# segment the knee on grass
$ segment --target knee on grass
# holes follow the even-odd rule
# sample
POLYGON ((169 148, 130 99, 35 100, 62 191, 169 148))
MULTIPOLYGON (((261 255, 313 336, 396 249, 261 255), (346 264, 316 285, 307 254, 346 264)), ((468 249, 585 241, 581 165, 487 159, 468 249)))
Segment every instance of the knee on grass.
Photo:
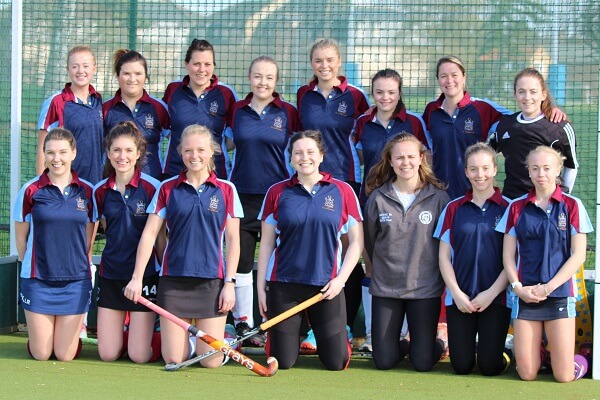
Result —
POLYGON ((32 347, 29 340, 28 339, 26 346, 28 354, 34 359, 40 361, 45 361, 49 359, 51 357, 52 353, 52 349, 41 349, 43 350, 38 349, 32 350, 32 347))
POLYGON ((536 379, 537 377, 538 371, 530 368, 522 368, 521 366, 517 366, 517 372, 521 380, 528 381, 532 381, 536 379))

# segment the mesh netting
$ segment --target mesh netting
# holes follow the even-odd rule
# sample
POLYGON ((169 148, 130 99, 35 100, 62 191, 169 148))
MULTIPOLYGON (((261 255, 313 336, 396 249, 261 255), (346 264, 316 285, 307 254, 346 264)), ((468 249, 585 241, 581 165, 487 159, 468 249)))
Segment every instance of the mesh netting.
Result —
MULTIPOLYGON (((247 69, 251 59, 263 54, 273 56, 280 65, 279 91, 287 101, 295 102, 295 91, 312 77, 307 49, 317 37, 333 37, 342 45, 343 69, 350 82, 369 91, 370 77, 384 67, 396 69, 403 77, 403 99, 409 110, 421 114, 427 102, 439 94, 435 73, 435 60, 446 54, 457 54, 467 65, 469 90, 473 96, 489 98, 510 109, 517 107, 512 96, 512 79, 525 65, 537 68, 548 78, 552 93, 573 124, 576 131, 580 169, 574 192, 583 201, 595 222, 596 167, 597 163, 599 34, 600 5, 594 0, 573 2, 501 1, 466 0, 461 2, 417 1, 262 1, 123 1, 39 0, 23 4, 23 33, 22 182, 35 174, 36 123, 43 100, 64 86, 66 79, 66 55, 71 47, 81 44, 90 45, 98 58, 98 72, 93 84, 108 100, 118 86, 111 69, 113 52, 120 48, 137 49, 149 62, 150 79, 146 87, 151 94, 160 98, 168 82, 184 77, 183 58, 192 38, 205 38, 215 46, 218 76, 243 96, 248 92, 247 69)), ((9 254, 10 195, 9 184, 10 143, 9 138, 11 5, 2 1, 0 15, 0 64, 0 106, 4 111, 0 116, 0 205, 0 255, 9 254)), ((590 236, 588 246, 592 247, 596 237, 590 236)))

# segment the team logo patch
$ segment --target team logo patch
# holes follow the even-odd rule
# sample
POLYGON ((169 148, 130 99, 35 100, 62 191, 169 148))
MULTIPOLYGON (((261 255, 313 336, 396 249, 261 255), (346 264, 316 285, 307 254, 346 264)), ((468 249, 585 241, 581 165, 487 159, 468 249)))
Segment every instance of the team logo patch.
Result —
POLYGON ((507 132, 505 132, 502 137, 502 139, 508 139, 510 138, 510 134, 507 132))
POLYGON ((494 228, 498 225, 501 220, 502 216, 503 215, 499 215, 495 218, 494 227, 494 228))
POLYGON ((419 220, 422 224, 427 225, 431 223, 433 219, 432 213, 429 211, 422 211, 419 215, 419 220))
POLYGON ((470 134, 474 134, 474 123, 473 119, 469 118, 465 120, 464 131, 464 132, 470 134))
POLYGON ((274 120, 272 128, 276 130, 282 130, 283 124, 283 119, 280 117, 276 117, 274 120))
POLYGON ((213 196, 210 198, 209 211, 214 212, 218 212, 219 200, 216 196, 213 196))
POLYGON ((216 101, 214 101, 210 104, 209 113, 213 114, 217 114, 218 110, 218 102, 216 101))
POLYGON ((343 101, 339 103, 337 111, 338 114, 346 115, 348 106, 346 102, 344 101, 343 101))
POLYGON ((87 211, 85 199, 78 197, 76 200, 76 206, 78 211, 87 211))
POLYGON ((324 200, 324 204, 323 208, 329 211, 333 211, 334 209, 334 200, 332 196, 326 196, 324 200))
POLYGON ((558 229, 562 230, 566 230, 567 228, 567 219, 565 213, 560 213, 559 217, 558 218, 558 229))
POLYGON ((144 127, 148 129, 153 129, 154 127, 154 118, 151 114, 148 114, 145 116, 144 127))
POLYGON ((135 214, 136 216, 145 215, 146 213, 146 205, 144 201, 142 200, 140 200, 140 201, 136 203, 136 207, 135 214))
POLYGON ((383 223, 384 222, 392 222, 392 214, 390 213, 383 213, 379 214, 379 221, 383 223))

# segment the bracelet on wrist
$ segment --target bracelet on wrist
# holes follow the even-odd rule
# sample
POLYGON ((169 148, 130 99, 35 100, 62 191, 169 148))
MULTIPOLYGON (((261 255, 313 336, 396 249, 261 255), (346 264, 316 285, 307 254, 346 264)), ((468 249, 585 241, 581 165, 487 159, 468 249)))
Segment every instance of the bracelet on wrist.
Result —
POLYGON ((547 289, 547 285, 545 283, 543 286, 546 297, 548 297, 550 293, 549 293, 547 289))

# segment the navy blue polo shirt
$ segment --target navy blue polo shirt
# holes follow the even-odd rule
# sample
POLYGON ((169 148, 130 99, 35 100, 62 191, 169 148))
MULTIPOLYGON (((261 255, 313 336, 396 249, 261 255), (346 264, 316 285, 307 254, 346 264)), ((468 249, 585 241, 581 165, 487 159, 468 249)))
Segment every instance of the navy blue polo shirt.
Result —
POLYGON ((451 117, 442 107, 445 96, 443 94, 435 101, 430 102, 426 107, 423 117, 430 135, 432 144, 432 157, 435 176, 440 180, 448 185, 447 191, 451 199, 457 198, 465 193, 471 186, 464 173, 464 153, 469 146, 478 142, 486 142, 491 126, 500 119, 503 114, 508 112, 492 102, 471 97, 469 93, 465 92, 463 99, 459 102, 456 110, 451 117))
MULTIPOLYGON (((501 195, 500 189, 496 188, 494 193, 484 204, 481 208, 473 202, 472 191, 468 191, 465 195, 450 202, 443 210, 433 236, 450 245, 452 264, 458 285, 463 292, 472 299, 492 286, 503 270, 502 256, 503 246, 503 234, 495 230, 509 204, 509 200, 501 195)), ((449 306, 454 302, 451 294, 448 289, 445 293, 445 305, 449 306)), ((506 292, 496 296, 495 303, 506 304, 506 292)))
POLYGON ((155 195, 147 211, 156 214, 166 221, 169 237, 162 264, 161 276, 181 276, 207 278, 225 278, 225 265, 223 243, 226 221, 230 218, 243 218, 243 211, 235 187, 230 182, 216 178, 214 171, 198 190, 187 182, 185 169, 177 176, 164 181, 155 195))
POLYGON ((245 99, 236 103, 229 115, 228 127, 224 134, 235 142, 235 149, 231 173, 229 179, 236 187, 239 193, 250 194, 265 194, 270 186, 275 183, 289 178, 291 174, 288 168, 289 158, 287 151, 290 137, 299 129, 299 119, 297 111, 292 105, 282 100, 277 93, 273 93, 275 99, 259 114, 251 108, 252 92, 245 99))
POLYGON ((48 131, 56 127, 62 127, 69 130, 75 137, 77 149, 77 155, 71 166, 77 172, 81 178, 95 184, 102 178, 104 159, 104 150, 103 143, 104 133, 101 95, 90 84, 89 89, 89 98, 84 102, 78 101, 71 89, 71 83, 67 83, 64 89, 46 100, 42 107, 38 122, 38 129, 48 131))
POLYGON ((88 258, 86 228, 88 223, 94 222, 93 214, 92 187, 90 183, 78 177, 76 172, 72 170, 72 182, 61 192, 49 179, 46 171, 23 185, 17 196, 14 209, 13 217, 16 222, 29 222, 29 232, 26 250, 22 265, 21 277, 52 281, 70 281, 90 279, 90 267, 88 258))
POLYGON ((318 90, 316 78, 310 84, 301 87, 297 93, 297 104, 303 130, 319 130, 322 134, 326 154, 321 165, 321 170, 329 172, 335 178, 345 181, 360 182, 360 165, 352 137, 352 130, 356 119, 369 108, 369 103, 365 93, 356 87, 348 84, 346 78, 339 76, 340 85, 334 87, 326 99, 318 90))
POLYGON ((160 154, 159 144, 163 136, 167 136, 170 123, 170 119, 165 104, 161 101, 151 96, 144 90, 141 98, 136 105, 133 111, 122 101, 121 92, 119 88, 114 97, 103 103, 104 123, 105 134, 107 135, 113 127, 122 122, 133 121, 143 134, 147 143, 146 156, 145 154, 146 162, 142 171, 159 180, 162 174, 162 166, 160 154))
MULTIPOLYGON (((535 190, 514 200, 510 205, 496 229, 500 232, 514 236, 517 241, 517 267, 519 279, 525 286, 548 283, 552 279, 571 255, 571 236, 578 233, 591 233, 593 229, 587 213, 579 199, 562 192, 561 188, 557 186, 549 202, 548 208, 544 210, 535 204, 535 190)), ((576 288, 575 276, 551 292, 550 297, 571 297, 575 295, 576 288)))
POLYGON ((226 152, 223 141, 223 133, 228 115, 237 99, 237 95, 233 89, 219 81, 217 76, 213 75, 210 85, 201 96, 197 97, 189 86, 190 78, 186 75, 182 81, 169 83, 162 100, 167 104, 171 120, 171 131, 168 149, 163 170, 165 176, 170 177, 178 175, 183 170, 184 165, 180 155, 177 150, 181 140, 181 134, 186 127, 195 124, 200 124, 210 129, 216 142, 224 148, 222 154, 214 156, 217 176, 223 179, 227 178, 227 167, 226 152))
MULTIPOLYGON (((160 182, 148 175, 136 170, 133 177, 126 187, 124 196, 116 189, 115 174, 99 182, 94 189, 94 209, 96 220, 105 219, 106 223, 105 235, 107 240, 103 251, 99 271, 100 276, 110 279, 130 279, 134 271, 137 247, 148 217, 146 210, 159 186, 160 182)), ((145 276, 156 274, 159 268, 154 251, 145 270, 145 276)))
POLYGON ((273 185, 267 193, 259 216, 260 220, 275 226, 278 237, 276 247, 270 259, 266 277, 267 281, 290 282, 310 285, 323 286, 330 280, 336 277, 341 266, 342 247, 340 237, 352 227, 362 220, 362 216, 356 195, 347 183, 334 179, 327 173, 321 173, 323 178, 310 193, 305 190, 295 175, 288 180, 273 185))
POLYGON ((374 108, 371 112, 361 115, 356 122, 354 130, 354 136, 357 149, 363 151, 364 169, 360 197, 360 201, 363 206, 366 202, 365 185, 368 174, 371 169, 381 158, 382 150, 390 139, 401 133, 408 133, 412 134, 421 141, 426 148, 430 148, 430 141, 424 122, 420 116, 403 108, 396 113, 385 127, 376 119, 377 108, 374 108))

